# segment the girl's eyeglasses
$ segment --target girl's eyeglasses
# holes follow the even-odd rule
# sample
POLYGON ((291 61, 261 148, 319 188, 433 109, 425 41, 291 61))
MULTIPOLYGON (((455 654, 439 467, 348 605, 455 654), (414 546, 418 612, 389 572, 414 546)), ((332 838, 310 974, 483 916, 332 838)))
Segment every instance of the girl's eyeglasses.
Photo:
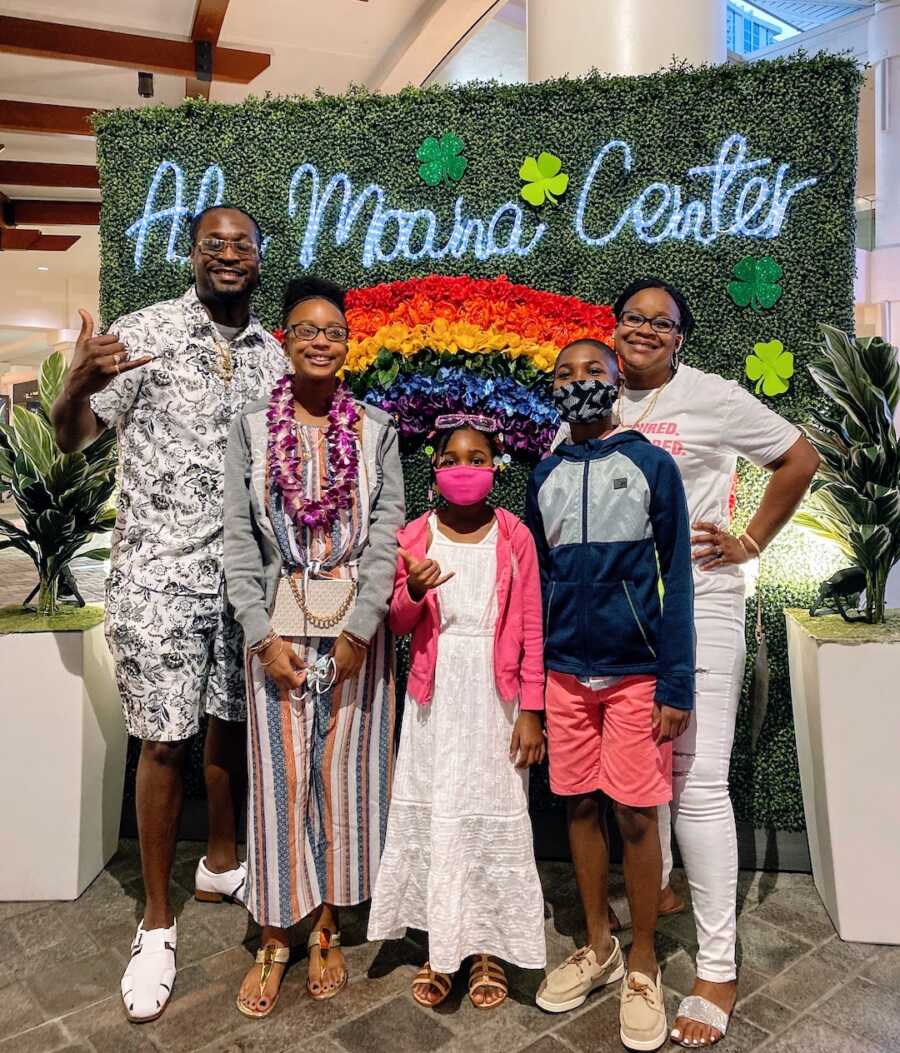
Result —
POLYGON ((636 329, 648 322, 655 333, 662 335, 668 335, 680 328, 680 324, 665 316, 657 316, 651 319, 635 311, 624 311, 619 318, 619 322, 626 327, 636 329))
POLYGON ((319 327, 309 323, 298 323, 285 328, 285 336, 304 342, 309 342, 316 339, 319 333, 324 333, 327 340, 334 343, 346 343, 348 336, 348 331, 347 327, 335 324, 319 327))

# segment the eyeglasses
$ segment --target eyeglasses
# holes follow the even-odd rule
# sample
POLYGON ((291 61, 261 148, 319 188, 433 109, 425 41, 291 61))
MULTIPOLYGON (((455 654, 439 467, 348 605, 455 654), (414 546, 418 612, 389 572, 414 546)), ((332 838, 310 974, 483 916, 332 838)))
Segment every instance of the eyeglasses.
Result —
POLYGON ((324 327, 318 327, 310 323, 299 323, 286 327, 284 335, 302 342, 309 342, 315 340, 319 333, 324 333, 327 340, 333 343, 346 343, 348 336, 348 331, 347 327, 335 324, 331 324, 324 327))
POLYGON ((200 251, 206 255, 214 257, 221 256, 227 247, 231 248, 236 256, 247 259, 255 259, 259 257, 259 247, 255 242, 247 240, 237 240, 214 238, 204 238, 197 243, 200 251))
POLYGON ((436 417, 435 422, 435 428, 440 430, 457 428, 466 425, 470 426, 482 432, 491 433, 498 431, 500 426, 495 418, 476 414, 447 414, 436 417))
POLYGON ((668 335, 680 328, 680 324, 665 316, 657 316, 651 319, 635 311, 624 311, 619 318, 620 323, 626 327, 636 329, 648 322, 655 333, 662 335, 668 335))

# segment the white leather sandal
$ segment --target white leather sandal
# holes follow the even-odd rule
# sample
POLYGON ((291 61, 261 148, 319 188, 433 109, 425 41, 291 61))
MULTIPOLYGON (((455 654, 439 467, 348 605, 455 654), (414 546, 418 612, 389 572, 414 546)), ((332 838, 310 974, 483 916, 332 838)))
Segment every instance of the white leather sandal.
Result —
POLYGON ((172 927, 145 930, 142 921, 139 925, 131 950, 131 958, 121 981, 121 993, 128 1020, 137 1023, 149 1022, 157 1019, 165 1009, 173 988, 176 972, 175 954, 176 950, 177 923, 173 921, 172 927))
POLYGON ((214 873, 206 867, 206 857, 202 857, 198 863, 195 876, 195 899, 204 902, 218 902, 227 901, 243 905, 245 903, 247 872, 246 863, 240 862, 236 868, 222 873, 214 873))

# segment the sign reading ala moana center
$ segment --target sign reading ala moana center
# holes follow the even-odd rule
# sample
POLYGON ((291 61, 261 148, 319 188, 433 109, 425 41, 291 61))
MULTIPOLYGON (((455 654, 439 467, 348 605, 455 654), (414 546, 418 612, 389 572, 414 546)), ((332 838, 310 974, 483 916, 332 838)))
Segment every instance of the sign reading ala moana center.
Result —
MULTIPOLYGON (((362 266, 468 257, 479 260, 512 255, 523 257, 540 251, 545 234, 553 223, 571 223, 580 241, 599 250, 629 232, 648 246, 672 240, 708 245, 727 237, 776 238, 783 229, 796 196, 817 186, 817 177, 792 178, 789 163, 770 157, 754 157, 746 136, 736 133, 725 139, 711 158, 687 169, 679 183, 657 180, 637 185, 625 207, 603 208, 602 177, 634 182, 635 151, 628 142, 614 138, 600 145, 588 169, 568 193, 578 195, 575 210, 531 210, 512 200, 499 200, 492 214, 472 215, 462 194, 456 197, 451 220, 442 220, 429 207, 410 210, 393 207, 387 190, 375 181, 359 187, 346 172, 323 173, 309 161, 296 165, 286 186, 272 191, 283 196, 285 214, 298 225, 297 265, 302 269, 312 268, 323 238, 358 249, 362 266)), ((211 205, 229 200, 226 172, 217 164, 209 164, 192 195, 177 161, 161 161, 147 190, 143 210, 126 231, 134 243, 134 269, 139 272, 153 251, 163 251, 170 264, 187 261, 176 249, 189 216, 211 205), (148 241, 149 233, 160 227, 167 236, 148 241)))

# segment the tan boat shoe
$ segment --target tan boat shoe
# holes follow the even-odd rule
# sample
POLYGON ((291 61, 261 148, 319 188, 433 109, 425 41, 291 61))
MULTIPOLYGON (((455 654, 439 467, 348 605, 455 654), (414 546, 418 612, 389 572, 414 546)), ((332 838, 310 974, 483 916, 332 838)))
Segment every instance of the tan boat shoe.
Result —
POLYGON ((618 940, 613 936, 613 950, 605 962, 599 963, 592 947, 581 948, 548 975, 542 983, 536 997, 536 1004, 546 1011, 556 1013, 566 1012, 581 1006, 592 991, 621 979, 624 975, 624 962, 618 940))
POLYGON ((660 972, 654 981, 644 974, 637 972, 629 972, 622 985, 620 1009, 620 1038, 627 1049, 637 1051, 654 1051, 661 1047, 668 1037, 666 1017, 660 972))

